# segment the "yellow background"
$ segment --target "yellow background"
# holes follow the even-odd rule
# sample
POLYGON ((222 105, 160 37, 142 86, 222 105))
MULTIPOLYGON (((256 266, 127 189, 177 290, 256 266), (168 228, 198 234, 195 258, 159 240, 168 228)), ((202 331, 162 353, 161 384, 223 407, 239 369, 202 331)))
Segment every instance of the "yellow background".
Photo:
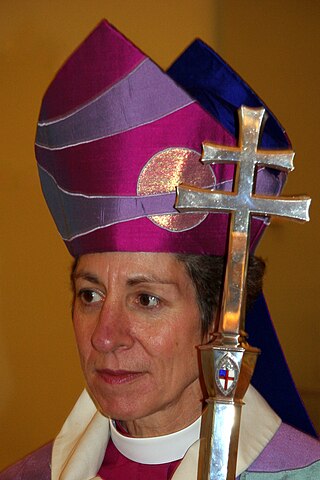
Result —
POLYGON ((286 193, 309 193, 313 198, 312 223, 304 226, 288 222, 282 223, 275 221, 266 234, 259 250, 269 263, 265 290, 270 309, 290 366, 313 419, 319 427, 319 304, 318 293, 319 253, 319 155, 318 151, 319 73, 319 27, 320 3, 311 1, 203 0, 79 0, 75 1, 1 0, 0 6, 1 104, 1 169, 0 210, 1 214, 0 365, 0 469, 54 437, 81 390, 83 384, 74 343, 70 315, 71 298, 68 277, 71 260, 55 229, 41 195, 33 152, 35 126, 42 96, 57 69, 102 17, 107 18, 165 69, 197 35, 213 46, 257 91, 286 127, 296 151, 296 171, 290 175, 286 193))

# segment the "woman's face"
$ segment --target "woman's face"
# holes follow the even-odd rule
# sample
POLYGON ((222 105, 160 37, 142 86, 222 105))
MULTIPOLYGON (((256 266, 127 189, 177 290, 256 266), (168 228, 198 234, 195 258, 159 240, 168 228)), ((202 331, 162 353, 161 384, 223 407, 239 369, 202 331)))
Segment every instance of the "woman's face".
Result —
POLYGON ((172 254, 142 253, 98 253, 85 255, 80 258, 74 273, 75 294, 73 320, 82 366, 88 387, 100 410, 107 416, 125 421, 153 418, 159 423, 174 421, 180 416, 190 416, 190 424, 199 413, 202 397, 199 381, 199 373, 196 347, 202 341, 199 311, 194 287, 183 265, 172 254))

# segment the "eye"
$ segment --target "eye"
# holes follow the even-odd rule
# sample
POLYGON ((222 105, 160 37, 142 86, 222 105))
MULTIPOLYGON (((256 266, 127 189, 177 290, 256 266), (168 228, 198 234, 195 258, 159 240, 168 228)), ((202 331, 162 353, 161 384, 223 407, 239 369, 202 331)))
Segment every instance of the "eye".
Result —
POLYGON ((102 294, 99 293, 94 290, 88 289, 81 289, 78 294, 78 296, 81 300, 83 303, 87 305, 96 303, 101 301, 103 298, 102 294))
POLYGON ((159 298, 153 295, 147 294, 140 294, 138 298, 139 302, 141 306, 151 308, 156 307, 158 306, 160 302, 159 298))

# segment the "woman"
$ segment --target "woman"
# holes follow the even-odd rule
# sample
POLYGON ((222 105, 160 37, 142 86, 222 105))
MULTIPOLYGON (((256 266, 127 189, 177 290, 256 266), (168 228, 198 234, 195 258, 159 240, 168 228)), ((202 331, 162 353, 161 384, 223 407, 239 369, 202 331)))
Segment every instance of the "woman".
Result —
MULTIPOLYGON (((174 207, 176 185, 183 182, 206 188, 232 190, 234 169, 228 165, 204 166, 199 161, 202 142, 208 139, 222 145, 235 146, 237 126, 234 113, 242 103, 261 106, 261 101, 224 62, 200 42, 196 42, 170 70, 170 75, 183 86, 183 72, 190 67, 190 58, 203 55, 203 65, 213 66, 218 75, 210 80, 210 95, 192 85, 188 87, 206 109, 216 112, 215 116, 210 114, 107 22, 102 22, 63 66, 46 92, 41 109, 36 142, 36 153, 43 192, 60 233, 75 261, 72 276, 74 291, 73 318, 75 333, 87 386, 51 448, 47 447, 4 475, 1 479, 17 478, 17 468, 24 472, 21 478, 48 478, 65 480, 97 478, 114 479, 195 479, 197 475, 199 440, 205 394, 199 369, 197 347, 212 338, 219 301, 228 226, 227 214, 180 214, 174 207)), ((259 472, 266 472, 268 477, 287 478, 292 469, 301 469, 301 478, 312 478, 319 469, 319 446, 317 442, 285 425, 254 388, 248 388, 242 418, 237 473, 242 478, 258 478, 259 472), (302 441, 305 446, 304 452, 299 447, 302 441)), ((257 174, 256 193, 279 194, 285 174, 262 168, 257 174)), ((261 144, 275 149, 288 147, 288 139, 271 112, 261 144)), ((260 291, 263 263, 252 260, 248 293, 253 297, 260 291)), ((265 219, 253 219, 251 229, 251 251, 265 227, 265 219)))
MULTIPOLYGON (((82 365, 89 390, 100 411, 106 416, 124 422, 126 430, 133 436, 148 437, 167 434, 185 428, 201 416, 204 393, 200 383, 198 359, 196 346, 209 342, 214 332, 213 312, 217 311, 222 275, 222 259, 218 257, 176 256, 171 254, 110 252, 84 255, 79 258, 72 274, 74 290, 73 322, 82 365), (211 279, 205 287, 206 297, 197 285, 205 275, 211 279), (191 278, 190 269, 193 273, 195 281, 191 278)), ((256 290, 259 283, 260 265, 257 260, 251 264, 250 279, 256 273, 256 290)))
MULTIPOLYGON (((189 255, 176 255, 164 253, 141 253, 107 252, 83 255, 76 261, 72 276, 74 289, 73 322, 82 365, 89 393, 101 413, 115 421, 111 431, 112 440, 106 451, 103 464, 99 471, 102 478, 122 478, 126 478, 129 470, 133 478, 158 478, 157 475, 171 476, 189 447, 198 438, 204 395, 200 379, 197 346, 210 340, 214 328, 213 314, 217 309, 223 270, 223 258, 189 255), (139 452, 133 440, 128 451, 117 435, 116 428, 127 436, 149 439, 151 451, 147 456, 145 444, 139 452), (170 435, 191 426, 195 432, 184 440, 171 439, 170 435), (169 452, 156 443, 159 438, 168 442, 169 452), (160 472, 154 471, 159 463, 160 472)), ((249 276, 258 286, 263 269, 260 262, 252 261, 249 276)))

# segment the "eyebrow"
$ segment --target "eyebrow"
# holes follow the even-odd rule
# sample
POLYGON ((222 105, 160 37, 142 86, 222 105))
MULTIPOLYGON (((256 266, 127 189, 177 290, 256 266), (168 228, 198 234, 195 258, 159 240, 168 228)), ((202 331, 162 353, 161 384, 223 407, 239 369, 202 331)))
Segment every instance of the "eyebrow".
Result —
POLYGON ((172 281, 169 280, 171 279, 162 279, 158 277, 155 275, 149 275, 151 276, 146 275, 138 274, 127 280, 127 285, 129 286, 133 286, 137 285, 141 283, 149 283, 169 285, 175 285, 176 283, 172 281))
POLYGON ((99 278, 95 275, 91 273, 83 271, 79 271, 81 272, 73 273, 72 276, 72 280, 73 282, 80 278, 89 281, 89 282, 97 285, 101 283, 99 280, 99 278))

